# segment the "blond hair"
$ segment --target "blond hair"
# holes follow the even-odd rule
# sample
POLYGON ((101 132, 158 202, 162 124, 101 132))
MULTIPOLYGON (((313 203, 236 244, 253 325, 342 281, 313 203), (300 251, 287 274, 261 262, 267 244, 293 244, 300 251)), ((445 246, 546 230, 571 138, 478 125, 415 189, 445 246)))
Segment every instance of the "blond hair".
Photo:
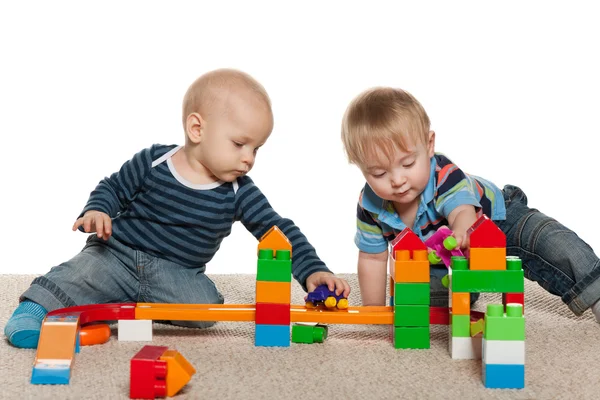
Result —
POLYGON ((427 145, 430 128, 430 120, 421 104, 409 93, 400 89, 381 87, 376 87, 367 90, 358 95, 349 105, 343 117, 341 135, 346 154, 350 163, 363 167, 380 151, 391 161, 396 147, 406 152, 410 144, 422 143, 427 145))
POLYGON ((182 121, 185 128, 187 117, 192 113, 197 112, 204 116, 215 112, 215 104, 225 101, 229 93, 233 91, 243 91, 255 95, 257 99, 263 103, 271 114, 272 112, 270 99, 264 87, 255 79, 246 73, 235 69, 217 69, 204 74, 195 80, 190 86, 184 96, 182 108, 182 121))

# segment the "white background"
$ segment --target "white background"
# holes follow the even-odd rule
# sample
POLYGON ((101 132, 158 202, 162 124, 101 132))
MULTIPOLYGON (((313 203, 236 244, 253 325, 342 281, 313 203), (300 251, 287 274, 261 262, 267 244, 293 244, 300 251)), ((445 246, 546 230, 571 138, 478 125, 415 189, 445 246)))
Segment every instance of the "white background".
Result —
MULTIPOLYGON (((84 244, 86 234, 71 231, 71 225, 99 180, 115 171, 136 152, 154 143, 183 144, 180 110, 182 97, 189 84, 202 73, 220 67, 236 67, 251 74, 264 84, 272 99, 275 116, 274 134, 260 153, 251 176, 280 214, 294 220, 334 272, 355 272, 357 250, 353 244, 356 200, 364 181, 356 167, 347 164, 340 141, 340 122, 347 103, 359 92, 376 84, 401 87, 414 94, 426 108, 437 136, 437 150, 447 154, 466 171, 490 179, 500 186, 508 182, 521 186, 527 194, 531 205, 564 222, 595 248, 600 249, 596 218, 599 192, 596 167, 600 86, 598 53, 600 28, 591 6, 521 2, 486 4, 479 2, 421 2, 405 5, 371 2, 358 5, 316 1, 270 3, 109 1, 95 2, 3 2, 0 8, 0 125, 2 152, 0 159, 2 227, 0 269, 2 273, 41 273, 75 255, 84 244)), ((208 274, 256 272, 256 240, 238 223, 208 267, 208 274)))

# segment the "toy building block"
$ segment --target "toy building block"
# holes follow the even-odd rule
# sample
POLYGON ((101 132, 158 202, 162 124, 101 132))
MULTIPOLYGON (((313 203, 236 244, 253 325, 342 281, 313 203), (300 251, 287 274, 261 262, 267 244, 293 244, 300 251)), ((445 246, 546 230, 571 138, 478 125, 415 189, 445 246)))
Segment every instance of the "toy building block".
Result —
POLYGON ((163 346, 144 346, 130 361, 130 398, 149 399, 176 395, 189 381, 196 371, 192 365, 178 352, 163 346))
POLYGON ((256 303, 271 303, 290 304, 291 298, 291 282, 264 281, 256 280, 256 303))
POLYGON ((397 349, 430 349, 430 332, 429 325, 425 327, 393 327, 394 337, 393 336, 394 346, 397 349))
POLYGON ((471 325, 470 319, 470 315, 452 315, 450 321, 451 319, 451 324, 450 329, 452 337, 471 337, 470 327, 471 325))
POLYGON ((502 296, 502 302, 505 307, 509 303, 514 303, 521 304, 523 307, 523 313, 524 311, 524 293, 503 293, 502 296))
POLYGON ((430 268, 426 250, 413 250, 412 253, 413 259, 409 258, 411 254, 409 250, 396 250, 396 257, 394 262, 389 265, 394 268, 390 273, 396 283, 406 282, 409 283, 430 283, 430 268))
POLYGON ((118 341, 152 341, 153 332, 152 328, 153 324, 153 320, 136 319, 138 320, 118 320, 118 341))
POLYGON ((328 330, 327 326, 318 324, 294 324, 292 327, 292 342, 295 343, 313 344, 314 343, 323 343, 327 336, 328 330))
POLYGON ((482 374, 483 382, 486 388, 507 389, 521 389, 525 387, 525 365, 497 364, 488 364, 482 363, 482 374))
POLYGON ((258 254, 257 271, 257 281, 291 282, 291 252, 288 250, 278 250, 275 252, 271 249, 260 249, 258 254))
POLYGON ((451 266, 451 256, 464 256, 463 252, 459 249, 457 249, 457 240, 452 236, 452 231, 446 227, 441 227, 430 237, 425 241, 425 245, 429 248, 433 250, 428 257, 430 263, 437 264, 443 261, 447 268, 451 266))
POLYGON ((429 327, 430 313, 428 305, 398 305, 394 307, 394 326, 399 327, 429 327))
POLYGON ((452 292, 450 296, 451 301, 450 306, 452 310, 453 315, 465 315, 470 316, 470 293, 464 293, 452 292))
POLYGON ((459 257, 453 257, 452 262, 452 275, 451 288, 453 292, 512 292, 516 293, 520 292, 524 292, 524 273, 522 269, 516 270, 515 268, 520 266, 513 262, 507 262, 507 270, 497 271, 499 270, 469 270, 467 260, 459 257))
POLYGON ((394 298, 393 305, 430 305, 430 283, 417 283, 399 282, 401 283, 396 283, 391 287, 395 287, 394 292, 398 294, 394 298))
POLYGON ((420 238, 409 228, 405 228, 401 233, 397 235, 395 239, 391 242, 392 252, 392 256, 395 260, 395 255, 397 250, 407 250, 410 252, 409 259, 414 259, 413 252, 415 250, 427 250, 427 248, 420 238))
POLYGON ((46 316, 42 324, 38 345, 31 378, 31 384, 68 384, 70 380, 71 370, 78 341, 79 319, 79 315, 73 316, 46 316))
POLYGON ((474 248, 506 248, 506 236, 493 221, 489 219, 486 215, 482 215, 471 227, 467 232, 469 238, 471 251, 474 248))
POLYGON ((471 248, 469 256, 469 268, 472 270, 506 270, 506 248, 502 247, 495 248, 471 248))
POLYGON ((503 304, 488 304, 485 316, 485 325, 484 338, 487 340, 525 340, 525 319, 522 312, 522 306, 519 304, 507 304, 507 311, 505 315, 503 304))
POLYGON ((450 345, 449 347, 452 360, 453 359, 472 359, 476 360, 482 358, 482 335, 477 335, 473 337, 456 337, 450 336, 450 345))
POLYGON ((525 365, 525 340, 490 340, 483 338, 482 359, 484 363, 491 364, 502 364, 525 365))
POLYGON ((256 324, 265 325, 290 325, 290 311, 291 307, 289 303, 288 304, 266 303, 256 303, 256 315, 255 320, 256 324))
POLYGON ((94 323, 86 325, 80 328, 79 335, 79 341, 81 346, 85 346, 101 344, 106 343, 110 338, 111 331, 108 324, 98 323, 94 323))
POLYGON ((258 251, 263 249, 284 250, 288 250, 290 253, 290 257, 291 259, 292 246, 290 241, 285 235, 277 226, 273 226, 263 235, 259 241, 258 247, 258 251))
POLYGON ((272 347, 290 347, 290 325, 270 325, 256 324, 255 329, 255 346, 272 347))

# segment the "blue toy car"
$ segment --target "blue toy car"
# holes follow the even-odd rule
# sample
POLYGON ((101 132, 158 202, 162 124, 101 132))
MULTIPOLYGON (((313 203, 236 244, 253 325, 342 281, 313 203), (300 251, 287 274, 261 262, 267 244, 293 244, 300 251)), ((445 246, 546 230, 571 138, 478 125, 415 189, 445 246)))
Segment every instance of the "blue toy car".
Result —
POLYGON ((348 300, 342 295, 336 295, 334 291, 329 290, 328 285, 320 285, 312 292, 308 293, 305 304, 307 308, 314 308, 320 305, 324 305, 326 308, 331 309, 336 307, 336 305, 338 309, 348 309, 348 300))

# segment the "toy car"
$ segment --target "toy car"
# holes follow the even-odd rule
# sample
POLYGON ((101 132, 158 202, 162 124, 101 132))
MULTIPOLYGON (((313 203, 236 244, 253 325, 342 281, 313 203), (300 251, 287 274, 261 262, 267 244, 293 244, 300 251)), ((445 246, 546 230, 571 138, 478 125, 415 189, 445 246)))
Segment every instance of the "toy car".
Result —
POLYGON ((329 290, 328 285, 320 285, 313 291, 309 293, 306 299, 306 304, 305 304, 307 308, 314 308, 320 305, 324 305, 326 308, 331 309, 336 307, 336 305, 338 309, 348 309, 348 300, 342 295, 336 295, 334 291, 329 290))

